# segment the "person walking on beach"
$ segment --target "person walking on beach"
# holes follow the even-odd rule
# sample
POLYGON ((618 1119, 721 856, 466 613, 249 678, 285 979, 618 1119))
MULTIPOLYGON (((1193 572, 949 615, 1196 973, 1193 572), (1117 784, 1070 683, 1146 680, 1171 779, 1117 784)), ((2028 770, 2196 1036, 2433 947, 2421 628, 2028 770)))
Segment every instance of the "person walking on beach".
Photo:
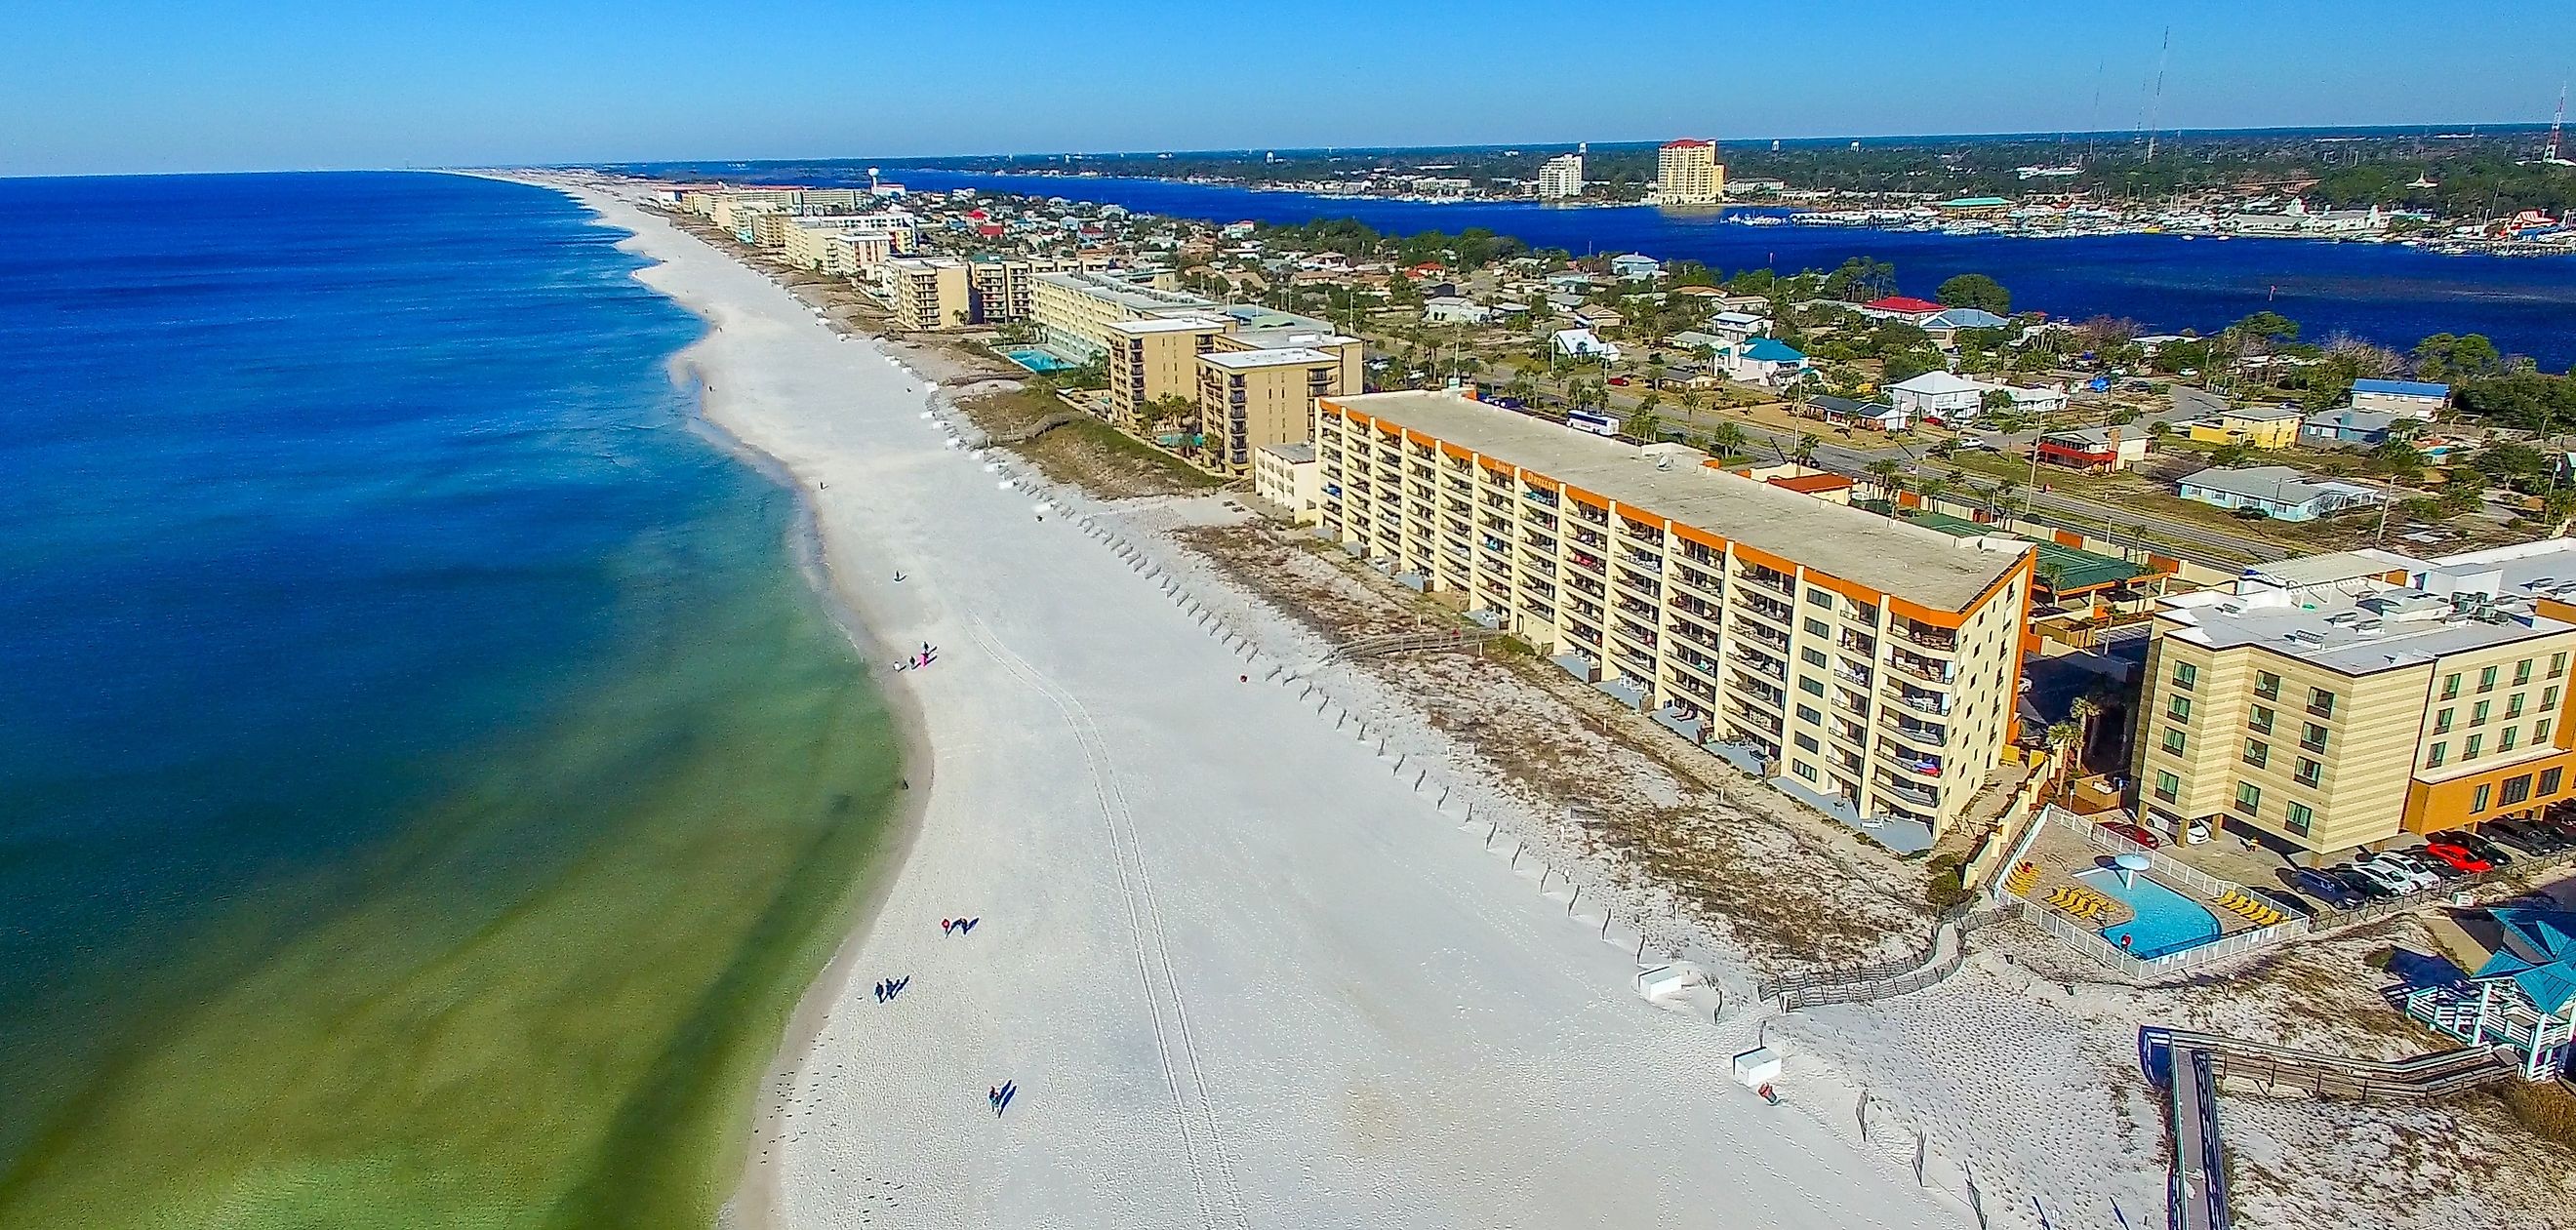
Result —
POLYGON ((943 918, 940 923, 944 935, 951 934, 954 920, 943 918))
POLYGON ((881 1004, 887 999, 886 984, 880 979, 873 987, 876 1000, 881 1004))

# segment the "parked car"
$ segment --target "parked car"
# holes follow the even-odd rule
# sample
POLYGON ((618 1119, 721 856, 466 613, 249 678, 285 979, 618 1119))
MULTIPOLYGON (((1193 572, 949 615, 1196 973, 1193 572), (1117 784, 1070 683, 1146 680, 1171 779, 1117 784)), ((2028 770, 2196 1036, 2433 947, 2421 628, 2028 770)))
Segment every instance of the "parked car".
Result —
POLYGON ((2282 877, 2289 887, 2338 909, 2348 909, 2361 904, 2364 898, 2341 880, 2329 872, 2311 868, 2293 868, 2282 873, 2282 877))
POLYGON ((2430 877, 2435 882, 2426 886, 2430 888, 2464 879, 2468 873, 2444 860, 2429 854, 2420 847, 2386 852, 2388 856, 2408 868, 2430 877))
POLYGON ((1997 451, 1997 446, 1981 437, 1975 436, 1961 436, 1953 442, 1953 449, 1960 451, 1997 451))
POLYGON ((2110 822, 2100 826, 2105 830, 2148 849, 2156 849, 2162 845, 2161 839, 2154 833, 2135 823, 2121 822, 2110 822))
POLYGON ((2365 871, 2351 864, 2343 864, 2330 869, 2330 873, 2351 891, 2369 900, 2384 900, 2404 895, 2412 889, 2402 889, 2399 882, 2382 873, 2365 871))
POLYGON ((2556 828, 2527 821, 2509 820, 2494 820, 2486 823, 2485 831, 2488 836, 2532 855, 2550 855, 2569 849, 2570 842, 2556 828))
POLYGON ((2410 861, 2389 852, 2381 852, 2356 861, 2354 865, 2357 869, 2377 874, 2397 885, 2404 885, 2403 892, 2417 892, 2437 886, 2441 881, 2431 871, 2412 865, 2410 861))
POLYGON ((1628 376, 1612 376, 1607 378, 1606 382, 1609 386, 1618 387, 1626 387, 1632 382, 1628 376))
POLYGON ((2479 834, 2462 829, 2437 832, 2429 835, 2428 842, 2457 845, 2497 868, 2510 867, 2514 857, 2501 846, 2479 834))
POLYGON ((2428 842, 2423 849, 2424 854, 2438 860, 2463 873, 2474 874, 2493 870, 2495 865, 2490 861, 2479 856, 2471 849, 2457 842, 2428 842))

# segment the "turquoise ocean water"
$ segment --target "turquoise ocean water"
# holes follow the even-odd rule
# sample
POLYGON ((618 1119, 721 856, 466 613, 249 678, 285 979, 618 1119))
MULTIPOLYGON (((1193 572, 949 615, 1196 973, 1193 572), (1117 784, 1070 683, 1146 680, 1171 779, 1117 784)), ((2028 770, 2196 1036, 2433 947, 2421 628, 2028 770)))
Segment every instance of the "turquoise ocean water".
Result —
POLYGON ((0 647, 0 1226, 704 1225, 731 1178, 731 1147, 787 1011, 848 921, 854 887, 885 837, 896 762, 886 710, 800 568, 795 502, 703 427, 667 363, 703 326, 629 277, 639 263, 559 194, 464 177, 383 174, 0 181, 0 647))

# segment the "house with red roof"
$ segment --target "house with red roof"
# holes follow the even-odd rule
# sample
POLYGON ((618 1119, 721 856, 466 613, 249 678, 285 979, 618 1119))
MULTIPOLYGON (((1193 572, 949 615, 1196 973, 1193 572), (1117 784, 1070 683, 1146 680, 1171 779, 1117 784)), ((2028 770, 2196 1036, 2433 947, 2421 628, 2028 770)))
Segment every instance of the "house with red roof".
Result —
POLYGON ((1943 304, 1908 296, 1888 296, 1860 305, 1858 310, 1866 315, 1883 319, 1898 319, 1913 323, 1919 323, 1946 310, 1943 304))

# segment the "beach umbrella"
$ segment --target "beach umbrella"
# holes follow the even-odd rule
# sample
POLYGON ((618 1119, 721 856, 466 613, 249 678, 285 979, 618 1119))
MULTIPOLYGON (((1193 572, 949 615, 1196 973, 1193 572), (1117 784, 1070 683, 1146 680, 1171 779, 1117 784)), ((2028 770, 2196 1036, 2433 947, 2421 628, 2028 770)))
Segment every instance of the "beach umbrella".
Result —
POLYGON ((2123 886, 2133 884, 2135 875, 2146 870, 2152 865, 2152 861, 2148 855, 2141 851, 2121 852, 2113 857, 2113 864, 2121 874, 2123 886))

